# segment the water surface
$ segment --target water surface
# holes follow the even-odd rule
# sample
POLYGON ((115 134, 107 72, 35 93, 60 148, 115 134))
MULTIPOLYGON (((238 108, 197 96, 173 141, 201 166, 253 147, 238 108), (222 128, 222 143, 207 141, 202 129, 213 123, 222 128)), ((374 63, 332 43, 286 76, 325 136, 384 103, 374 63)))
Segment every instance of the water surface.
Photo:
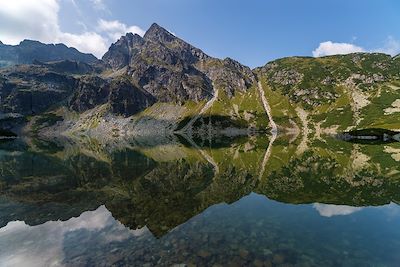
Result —
POLYGON ((276 138, 256 137, 207 141, 177 140, 156 144, 133 140, 129 142, 104 145, 92 139, 47 141, 43 140, 16 140, 0 143, 0 266, 170 266, 176 264, 193 266, 400 266, 400 209, 398 205, 400 197, 400 144, 396 143, 374 145, 349 143, 331 138, 310 140, 305 144, 283 136, 276 138))

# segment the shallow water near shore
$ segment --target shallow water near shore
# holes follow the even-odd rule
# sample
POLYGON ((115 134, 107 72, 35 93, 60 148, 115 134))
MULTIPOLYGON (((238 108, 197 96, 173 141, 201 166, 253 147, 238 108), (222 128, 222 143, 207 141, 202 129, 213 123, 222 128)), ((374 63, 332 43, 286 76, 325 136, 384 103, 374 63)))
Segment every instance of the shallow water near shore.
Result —
POLYGON ((400 261, 400 188, 400 143, 378 144, 354 144, 331 138, 308 140, 305 146, 284 136, 273 138, 263 136, 235 139, 222 139, 215 142, 181 142, 177 140, 152 146, 133 141, 119 145, 105 145, 93 140, 77 142, 34 140, 14 140, 0 143, 0 266, 171 266, 175 264, 190 266, 397 266, 400 261))

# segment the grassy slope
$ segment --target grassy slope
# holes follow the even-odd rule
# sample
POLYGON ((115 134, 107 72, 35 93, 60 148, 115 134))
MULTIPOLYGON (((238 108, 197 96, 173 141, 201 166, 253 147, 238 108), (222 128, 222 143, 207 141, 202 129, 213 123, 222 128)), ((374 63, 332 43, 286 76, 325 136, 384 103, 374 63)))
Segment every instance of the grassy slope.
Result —
POLYGON ((269 102, 271 108, 272 116, 274 120, 278 125, 283 126, 289 127, 290 121, 291 120, 298 124, 300 124, 299 120, 296 113, 295 108, 296 105, 290 102, 291 101, 278 90, 272 90, 270 86, 267 83, 265 78, 261 77, 261 81, 266 97, 269 102))
POLYGON ((364 128, 371 127, 375 128, 394 129, 400 129, 400 112, 396 112, 389 114, 385 114, 385 109, 390 108, 392 104, 395 100, 400 99, 400 83, 395 81, 389 83, 381 85, 380 93, 371 98, 371 104, 366 107, 362 110, 363 118, 360 125, 360 128, 364 128))
MULTIPOLYGON (((300 107, 308 112, 313 123, 321 123, 321 127, 326 128, 338 125, 338 130, 344 130, 352 126, 357 126, 357 115, 359 119, 358 128, 379 127, 390 129, 400 129, 400 112, 384 115, 384 110, 390 107, 395 100, 400 98, 400 91, 397 87, 399 83, 400 71, 400 60, 393 60, 389 56, 381 54, 352 54, 317 58, 292 57, 277 60, 267 65, 270 69, 263 68, 255 70, 263 83, 266 94, 271 104, 274 118, 279 125, 286 126, 289 118, 296 121, 295 107, 300 107), (292 71, 301 75, 301 80, 291 84, 281 84, 276 79, 276 75, 285 71, 292 71), (355 85, 350 85, 345 81, 353 74, 359 74, 369 77, 375 74, 384 77, 384 81, 369 83, 361 80, 353 79, 355 85), (351 96, 354 90, 368 96, 369 104, 356 113, 354 107, 356 99, 351 96), (303 90, 305 94, 297 94, 303 90)), ((293 72, 287 76, 293 78, 293 72)))
POLYGON ((246 92, 238 92, 231 98, 228 97, 221 87, 219 94, 219 96, 217 100, 209 110, 206 115, 213 115, 228 116, 234 121, 238 124, 244 127, 248 127, 251 126, 258 129, 264 129, 268 127, 268 119, 266 115, 259 95, 255 85, 246 92))

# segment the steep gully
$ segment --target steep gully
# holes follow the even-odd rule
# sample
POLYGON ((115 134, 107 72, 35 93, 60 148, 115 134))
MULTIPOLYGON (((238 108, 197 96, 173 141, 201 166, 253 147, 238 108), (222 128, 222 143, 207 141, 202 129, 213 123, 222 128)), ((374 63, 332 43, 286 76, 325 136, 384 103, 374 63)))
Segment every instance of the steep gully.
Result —
MULTIPOLYGON (((214 95, 204 106, 199 113, 195 116, 180 130, 176 132, 178 134, 185 138, 185 139, 199 150, 201 154, 207 161, 213 165, 216 173, 216 175, 219 171, 218 165, 215 162, 206 152, 199 148, 197 146, 191 138, 186 134, 187 132, 197 120, 211 108, 213 104, 218 98, 219 89, 214 89, 214 95)), ((271 108, 265 95, 261 82, 258 82, 258 89, 264 108, 269 120, 271 128, 271 133, 272 135, 268 146, 265 153, 262 161, 259 175, 259 179, 261 179, 265 171, 267 163, 269 160, 271 154, 272 146, 277 136, 278 129, 276 124, 272 116, 271 108)))
POLYGON ((265 110, 269 120, 271 128, 271 133, 274 135, 278 134, 277 133, 277 126, 273 119, 271 109, 267 99, 265 96, 265 93, 262 86, 261 82, 259 80, 258 85, 258 90, 260 94, 261 99, 265 110))
POLYGON ((266 97, 265 98, 265 93, 261 83, 259 80, 258 85, 258 90, 265 110, 269 120, 271 128, 271 133, 272 135, 269 144, 265 153, 264 156, 260 170, 259 177, 259 179, 261 179, 265 171, 267 163, 268 162, 271 155, 272 147, 273 144, 276 139, 278 130, 275 121, 273 120, 271 108, 266 97))
POLYGON ((190 129, 193 124, 199 119, 201 115, 205 114, 212 106, 217 99, 218 99, 219 91, 218 89, 214 89, 214 94, 212 98, 206 103, 199 113, 192 118, 178 133, 184 133, 189 129, 190 129))
POLYGON ((188 130, 191 130, 192 125, 199 119, 201 115, 205 114, 212 106, 217 99, 218 99, 219 91, 218 89, 215 89, 215 86, 213 86, 214 90, 214 94, 212 98, 204 105, 200 112, 196 115, 180 130, 174 133, 178 134, 184 138, 194 147, 198 150, 203 157, 205 159, 212 165, 214 166, 215 174, 219 174, 219 168, 217 164, 207 152, 198 147, 196 143, 194 142, 190 136, 186 134, 188 130))
MULTIPOLYGON (((212 98, 206 103, 199 113, 190 120, 181 130, 177 131, 177 133, 184 133, 199 119, 201 115, 205 114, 212 106, 214 103, 218 98, 219 91, 218 89, 214 89, 214 94, 212 98)), ((261 82, 258 82, 258 89, 263 105, 264 108, 269 120, 271 128, 271 134, 276 135, 278 130, 277 126, 273 119, 272 115, 271 108, 265 95, 261 82)))

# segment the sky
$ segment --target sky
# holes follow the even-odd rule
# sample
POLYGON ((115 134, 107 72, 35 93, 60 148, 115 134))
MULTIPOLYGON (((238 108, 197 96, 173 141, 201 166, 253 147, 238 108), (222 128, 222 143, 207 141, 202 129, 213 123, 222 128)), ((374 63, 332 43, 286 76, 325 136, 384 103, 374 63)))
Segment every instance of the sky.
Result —
POLYGON ((0 0, 0 41, 6 44, 17 44, 24 39, 38 40, 47 43, 64 43, 81 51, 91 53, 100 58, 107 50, 110 45, 127 32, 143 34, 154 21, 182 39, 201 49, 209 55, 220 58, 230 57, 250 67, 261 66, 274 59, 290 56, 320 56, 358 52, 381 52, 393 55, 400 53, 400 1, 396 0, 306 0, 302 1, 288 0, 145 0, 0 0))

